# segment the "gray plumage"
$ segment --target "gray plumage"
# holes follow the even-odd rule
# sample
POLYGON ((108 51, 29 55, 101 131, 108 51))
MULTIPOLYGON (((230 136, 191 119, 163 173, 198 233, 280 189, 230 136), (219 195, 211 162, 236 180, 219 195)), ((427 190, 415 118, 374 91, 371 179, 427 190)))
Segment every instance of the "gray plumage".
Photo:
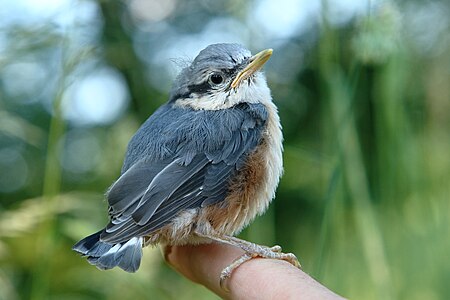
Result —
POLYGON ((201 93, 202 92, 201 88, 205 86, 205 82, 202 82, 203 76, 206 71, 214 69, 223 70, 230 77, 239 71, 244 66, 246 61, 251 57, 251 52, 239 44, 213 44, 201 51, 189 67, 183 69, 180 73, 175 81, 174 85, 170 94, 169 101, 174 101, 181 97, 189 96, 193 90, 200 88, 201 93))
POLYGON ((244 165, 248 156, 253 152, 260 142, 269 115, 264 104, 243 101, 227 109, 206 110, 177 105, 177 99, 191 98, 214 92, 216 87, 204 77, 206 71, 217 70, 228 79, 240 71, 251 56, 249 51, 237 44, 216 44, 208 47, 199 53, 191 65, 183 70, 174 84, 168 103, 159 108, 139 129, 129 143, 120 178, 111 186, 107 193, 110 221, 106 228, 78 242, 72 249, 88 257, 89 262, 102 269, 109 269, 117 266, 131 273, 138 269, 142 255, 143 237, 149 235, 168 224, 184 210, 218 204, 225 199, 231 179, 244 165))

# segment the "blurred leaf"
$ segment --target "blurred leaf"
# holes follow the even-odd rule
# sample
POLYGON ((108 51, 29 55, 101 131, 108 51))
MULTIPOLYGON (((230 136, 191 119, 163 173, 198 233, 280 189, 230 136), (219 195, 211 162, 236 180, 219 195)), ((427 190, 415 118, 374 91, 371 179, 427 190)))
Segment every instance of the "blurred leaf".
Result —
POLYGON ((19 116, 9 112, 0 110, 0 133, 6 134, 12 136, 21 140, 35 147, 43 147, 43 141, 46 135, 45 131, 37 126, 32 124, 25 119, 19 116))
MULTIPOLYGON (((25 200, 21 202, 19 207, 13 210, 7 210, 0 213, 0 238, 11 238, 26 234, 33 230, 44 221, 48 220, 49 217, 53 215, 61 215, 68 212, 73 213, 80 210, 82 211, 92 208, 88 206, 84 206, 84 202, 79 200, 85 198, 93 198, 94 194, 78 193, 69 193, 67 194, 59 194, 56 198, 58 205, 54 207, 55 211, 49 211, 47 206, 42 205, 42 199, 41 197, 25 200)), ((101 194, 95 194, 96 198, 102 198, 101 194)))

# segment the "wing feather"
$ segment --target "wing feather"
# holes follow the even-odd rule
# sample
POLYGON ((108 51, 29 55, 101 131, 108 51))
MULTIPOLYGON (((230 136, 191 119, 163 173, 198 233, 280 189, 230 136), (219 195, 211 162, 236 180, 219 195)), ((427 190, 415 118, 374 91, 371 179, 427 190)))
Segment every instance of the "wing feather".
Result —
POLYGON ((130 143, 133 147, 129 149, 130 157, 126 159, 122 176, 113 184, 108 193, 111 221, 101 235, 101 240, 112 243, 125 241, 137 236, 148 235, 171 221, 186 209, 202 207, 223 201, 228 193, 228 186, 235 173, 242 167, 248 156, 260 143, 267 115, 265 108, 260 104, 240 104, 233 109, 221 111, 197 111, 173 109, 174 117, 170 118, 171 110, 165 108, 161 110, 165 117, 154 120, 149 119, 142 127, 146 131, 156 128, 154 133, 146 132, 146 136, 139 135, 139 131, 130 143), (149 150, 157 151, 161 150, 161 154, 141 160, 136 159, 140 156, 145 158, 149 150))
POLYGON ((167 160, 153 163, 149 163, 142 160, 135 164, 129 169, 112 185, 107 194, 107 198, 111 213, 117 214, 125 210, 141 198, 153 177, 160 172, 163 168, 167 166, 167 160))
POLYGON ((152 181, 146 192, 142 197, 138 206, 132 216, 136 223, 140 225, 146 224, 161 204, 166 200, 179 188, 192 177, 203 175, 201 171, 209 161, 207 159, 205 155, 197 155, 188 166, 180 165, 178 159, 176 160, 158 174, 152 181))

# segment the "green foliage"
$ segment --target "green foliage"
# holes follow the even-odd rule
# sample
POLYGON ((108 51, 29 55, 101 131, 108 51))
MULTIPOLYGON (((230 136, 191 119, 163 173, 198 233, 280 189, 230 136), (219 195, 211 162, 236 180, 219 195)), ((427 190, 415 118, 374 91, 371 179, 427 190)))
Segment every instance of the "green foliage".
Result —
MULTIPOLYGON (((261 244, 280 244, 287 251, 296 253, 306 271, 336 292, 353 299, 450 299, 450 264, 448 257, 450 246, 450 184, 450 121, 449 58, 450 51, 448 25, 441 38, 423 49, 416 45, 410 11, 399 4, 386 3, 342 26, 331 25, 324 10, 315 38, 299 34, 274 51, 273 65, 269 62, 266 70, 275 101, 279 107, 285 135, 285 173, 271 208, 240 235, 261 244), (285 56, 288 62, 275 64, 285 56)), ((96 24, 103 33, 84 44, 72 43, 77 30, 61 31, 49 24, 37 28, 28 24, 3 26, 1 33, 8 38, 5 55, 0 55, 0 236, 0 299, 217 299, 209 291, 184 279, 165 265, 157 249, 145 249, 142 267, 135 275, 116 270, 101 273, 69 249, 76 241, 104 226, 107 216, 102 194, 118 175, 127 142, 144 118, 167 98, 158 87, 148 82, 148 77, 159 76, 133 49, 138 40, 133 34, 144 29, 132 27, 118 2, 98 1, 105 25, 96 24), (101 64, 112 66, 122 76, 131 97, 131 107, 111 123, 88 125, 69 122, 62 111, 70 86, 101 64), (12 89, 7 71, 13 64, 39 59, 47 64, 51 73, 43 85, 12 89), (67 151, 74 135, 86 148, 67 151), (86 163, 86 167, 72 169, 64 163, 71 159, 77 159, 74 164, 86 163)), ((195 20, 186 16, 196 11, 180 3, 169 21, 185 31, 196 27, 195 20)), ((226 14, 245 19, 239 1, 233 1, 226 14)), ((222 15, 211 6, 203 11, 204 17, 213 19, 222 15)), ((253 6, 244 1, 241 6, 250 11, 253 6)), ((436 1, 443 10, 450 8, 436 1)))

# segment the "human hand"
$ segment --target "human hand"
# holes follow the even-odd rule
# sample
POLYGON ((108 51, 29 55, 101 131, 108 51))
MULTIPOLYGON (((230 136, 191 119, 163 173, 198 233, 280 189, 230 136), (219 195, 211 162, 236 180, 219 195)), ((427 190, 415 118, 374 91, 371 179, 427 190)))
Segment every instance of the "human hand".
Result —
POLYGON ((343 299, 316 281, 304 272, 285 261, 272 259, 255 258, 243 264, 233 271, 232 276, 225 282, 230 292, 226 292, 219 286, 219 278, 222 270, 245 252, 235 247, 221 244, 212 243, 194 246, 190 245, 184 246, 166 246, 165 251, 165 257, 168 263, 177 271, 192 281, 203 285, 219 296, 226 299, 326 299, 331 300, 343 299))

